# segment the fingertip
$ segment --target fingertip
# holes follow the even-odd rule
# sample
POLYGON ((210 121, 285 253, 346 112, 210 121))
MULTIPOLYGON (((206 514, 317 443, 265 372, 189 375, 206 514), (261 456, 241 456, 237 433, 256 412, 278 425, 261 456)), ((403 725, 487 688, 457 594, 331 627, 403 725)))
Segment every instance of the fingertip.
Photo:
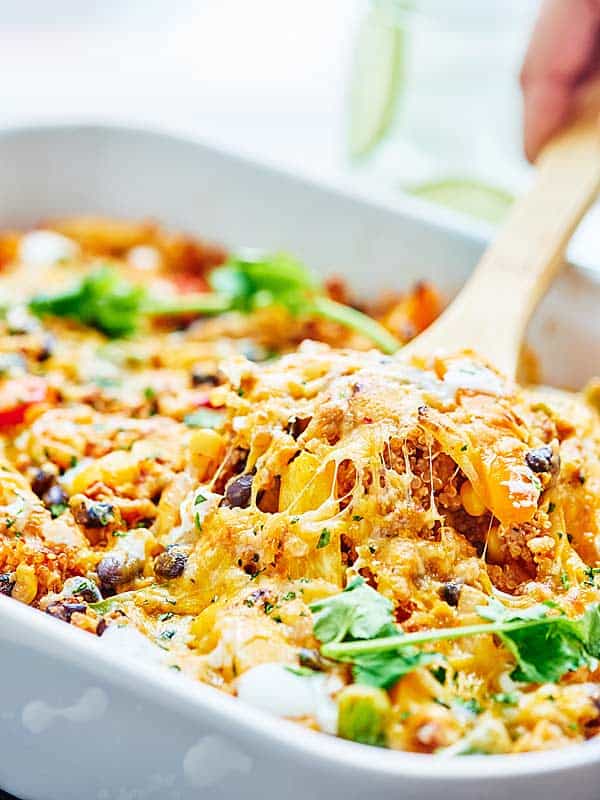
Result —
POLYGON ((527 159, 533 163, 543 147, 557 130, 564 124, 568 117, 572 99, 572 90, 567 85, 543 82, 526 83, 524 94, 524 148, 527 159))

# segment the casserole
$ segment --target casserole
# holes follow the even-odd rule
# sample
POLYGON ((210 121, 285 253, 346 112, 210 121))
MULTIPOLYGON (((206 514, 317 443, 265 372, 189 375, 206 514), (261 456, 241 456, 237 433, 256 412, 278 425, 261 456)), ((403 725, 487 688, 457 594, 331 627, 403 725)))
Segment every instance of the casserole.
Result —
MULTIPOLYGON (((151 669, 136 665, 140 693, 161 684, 162 728, 185 730, 184 721, 173 721, 168 705, 185 696, 195 740, 144 744, 130 721, 121 730, 122 747, 108 726, 130 711, 132 702, 119 697, 120 710, 115 710, 114 687, 127 681, 127 663, 94 643, 88 653, 90 672, 103 677, 81 685, 75 693, 55 682, 51 661, 18 665, 22 645, 58 652, 61 633, 51 626, 44 635, 46 619, 32 620, 2 603, 4 637, 22 644, 3 648, 9 694, 3 708, 7 744, 4 785, 27 797, 76 797, 84 790, 94 796, 190 796, 200 788, 204 796, 240 796, 276 796, 297 773, 297 796, 360 796, 378 785, 379 796, 396 796, 401 783, 402 796, 429 797, 443 790, 458 798, 484 773, 503 778, 486 786, 487 796, 505 796, 511 782, 523 792, 531 780, 540 792, 549 785, 536 774, 546 757, 498 758, 477 768, 478 757, 453 763, 436 761, 434 775, 422 758, 391 754, 388 763, 375 751, 335 744, 307 732, 290 733, 286 725, 263 719, 246 708, 232 710, 204 688, 198 695, 162 674, 150 679, 151 669), (16 767, 26 750, 54 765, 51 772, 16 767), (96 759, 101 752, 105 771, 84 763, 87 754, 96 759), (19 684, 30 695, 15 706, 19 684), (322 755, 308 767, 305 759, 311 751, 322 755), (150 772, 146 764, 149 753, 159 769, 150 772), (270 740, 271 735, 282 740, 277 750, 270 740), (332 759, 341 758, 340 767, 332 770, 332 759), (17 742, 23 730, 28 742, 17 742), (64 748, 73 740, 73 754, 64 748), (24 778, 39 784, 18 784, 24 778), (32 699, 32 686, 40 691, 32 699), (78 769, 69 766, 76 757, 78 769)), ((256 244, 275 249, 289 247, 315 266, 343 265, 351 282, 360 289, 430 277, 447 292, 459 285, 466 267, 477 256, 478 242, 453 231, 445 233, 430 219, 418 219, 414 206, 401 211, 382 207, 269 172, 194 145, 158 136, 103 129, 57 129, 47 133, 5 134, 4 187, 0 205, 5 224, 22 224, 42 216, 96 211, 127 216, 149 215, 234 244, 256 244), (389 264, 403 265, 402 279, 386 272, 389 264), (358 271, 365 262, 371 266, 367 278, 358 271)), ((580 384, 588 364, 578 344, 591 335, 584 325, 594 306, 593 283, 584 273, 568 272, 540 314, 531 339, 541 355, 544 379, 561 384, 580 384), (569 370, 561 373, 555 347, 558 340, 570 346, 569 370), (562 307, 574 308, 578 292, 586 298, 571 320, 557 312, 562 307)), ((569 764, 588 764, 578 772, 577 791, 592 792, 595 744, 553 756, 552 786, 569 781, 569 764)), ((68 657, 60 669, 61 678, 67 676, 82 644, 64 640, 68 657)), ((148 736, 154 709, 139 706, 139 724, 148 736)), ((75 672, 68 683, 72 690, 78 684, 75 672)))

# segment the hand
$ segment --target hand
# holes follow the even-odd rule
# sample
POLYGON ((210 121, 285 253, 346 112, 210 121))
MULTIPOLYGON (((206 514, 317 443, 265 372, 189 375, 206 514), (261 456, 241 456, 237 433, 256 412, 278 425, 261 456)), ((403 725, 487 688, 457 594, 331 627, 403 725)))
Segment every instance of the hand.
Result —
POLYGON ((524 99, 524 144, 527 157, 533 161, 545 143, 568 118, 581 89, 600 68, 600 0, 544 0, 541 11, 530 42, 521 73, 521 83, 524 99))

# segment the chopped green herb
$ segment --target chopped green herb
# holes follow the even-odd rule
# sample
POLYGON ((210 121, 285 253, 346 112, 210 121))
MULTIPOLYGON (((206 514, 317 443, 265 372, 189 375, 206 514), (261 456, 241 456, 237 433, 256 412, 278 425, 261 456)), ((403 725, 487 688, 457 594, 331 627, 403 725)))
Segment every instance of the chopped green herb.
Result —
POLYGON ((198 505, 203 503, 207 501, 207 498, 203 495, 199 493, 195 497, 194 501, 194 505, 198 505))
POLYGON ((198 513, 197 511, 194 516, 194 522, 196 527, 198 531, 202 532, 202 524, 199 511, 198 513))
POLYGON ((461 452, 464 452, 468 450, 468 446, 469 445, 465 444, 460 448, 461 452))
POLYGON ((294 591, 290 591, 288 592, 281 597, 282 601, 287 602, 296 599, 296 594, 294 591))
POLYGON ((161 622, 167 621, 172 618, 173 618, 174 614, 173 612, 167 612, 160 614, 158 617, 159 621, 163 621, 161 622))
POLYGON ((363 517, 361 515, 355 514, 354 516, 353 514, 352 520, 357 522, 362 521, 363 517))
POLYGON ((475 715, 478 715, 482 713, 483 709, 479 703, 475 699, 471 698, 466 700, 462 698, 455 698, 452 702, 452 706, 463 709, 475 715))
POLYGON ((548 505, 547 513, 551 514, 552 513, 555 511, 556 507, 555 503, 551 501, 548 505))
POLYGON ((560 576, 560 578, 562 586, 565 590, 568 590, 570 586, 570 581, 567 573, 566 572, 562 572, 560 576))
POLYGON ((321 533, 317 545, 317 549, 321 549, 325 547, 330 543, 331 535, 330 531, 326 528, 324 528, 321 533))
POLYGON ((584 583, 587 585, 592 585, 592 586, 596 585, 596 578, 600 573, 600 568, 586 567, 585 572, 586 577, 584 583))
POLYGON ((65 512, 68 507, 66 503, 58 503, 54 504, 51 504, 50 509, 51 514, 52 518, 56 518, 60 516, 65 512))
POLYGON ((518 705, 520 696, 518 692, 503 692, 492 695, 492 699, 496 702, 505 705, 510 706, 514 706, 518 705))
POLYGON ((447 673, 447 669, 441 665, 437 667, 433 668, 432 667, 431 672, 436 679, 440 684, 445 684, 446 680, 447 673))

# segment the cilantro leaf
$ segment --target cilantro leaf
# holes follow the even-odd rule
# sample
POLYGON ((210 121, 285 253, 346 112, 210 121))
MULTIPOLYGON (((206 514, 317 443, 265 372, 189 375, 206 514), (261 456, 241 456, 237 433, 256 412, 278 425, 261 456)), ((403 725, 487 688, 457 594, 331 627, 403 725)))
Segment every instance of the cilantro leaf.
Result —
POLYGON ((309 606, 314 618, 314 635, 322 642, 340 642, 346 639, 368 639, 398 632, 392 617, 393 604, 385 597, 367 585, 363 579, 359 577, 351 581, 340 594, 314 602, 309 606))
POLYGON ((127 280, 113 267, 102 265, 91 270, 77 282, 65 290, 54 294, 37 293, 29 302, 29 309, 37 316, 51 316, 66 317, 95 328, 113 338, 128 336, 135 332, 143 316, 195 313, 218 313, 228 309, 228 304, 223 299, 210 293, 189 295, 166 301, 150 297, 144 288, 127 280))
POLYGON ((594 603, 587 607, 583 615, 580 620, 580 626, 581 634, 586 646, 586 649, 590 656, 600 660, 600 603, 594 603))
POLYGON ((112 337, 125 336, 131 334, 135 330, 144 290, 120 277, 117 271, 107 266, 101 266, 91 271, 76 284, 65 291, 54 295, 40 294, 32 298, 29 305, 31 311, 39 316, 49 315, 67 317, 92 326, 112 337))
POLYGON ((37 294, 30 300, 29 309, 36 315, 66 317, 96 328, 111 338, 133 335, 144 317, 195 314, 217 314, 233 310, 248 313, 254 310, 275 305, 283 306, 293 315, 303 314, 332 320, 369 338, 386 353, 394 353, 400 344, 389 331, 374 319, 353 308, 334 301, 326 296, 322 286, 313 273, 291 255, 277 253, 269 255, 241 255, 230 259, 227 264, 216 268, 208 275, 212 292, 189 294, 166 299, 150 295, 144 288, 129 281, 111 266, 103 265, 93 269, 71 287, 56 294, 37 294))
POLYGON ((327 658, 352 664, 356 681, 383 687, 390 686, 405 673, 439 657, 435 653, 418 651, 415 646, 444 640, 487 634, 496 634, 514 657, 516 664, 511 676, 516 680, 529 683, 556 682, 566 673, 584 666, 595 667, 600 655, 600 603, 590 605, 581 617, 569 618, 553 604, 539 604, 522 610, 509 608, 492 598, 486 606, 478 607, 477 611, 488 623, 420 631, 404 634, 391 622, 391 603, 362 583, 352 582, 344 593, 312 605, 316 637, 322 641, 321 654, 327 658))
MULTIPOLYGON (((393 620, 393 603, 365 583, 364 579, 357 577, 340 594, 313 603, 309 606, 314 616, 314 635, 324 643, 365 640, 381 637, 397 636, 398 629, 393 620)), ((432 654, 423 652, 414 647, 397 647, 393 649, 346 656, 342 653, 337 660, 351 663, 355 682, 381 688, 390 688, 399 678, 418 667, 431 662, 436 657, 432 654)), ((377 641, 385 641, 384 637, 377 641)))
POLYGON ((301 314, 320 317, 336 322, 361 334, 370 339, 385 353, 394 353, 400 345, 393 335, 374 319, 353 308, 334 301, 325 295, 322 285, 311 271, 296 259, 285 253, 266 254, 256 253, 247 253, 230 259, 228 263, 213 270, 209 276, 209 282, 213 291, 229 297, 231 308, 247 313, 256 309, 276 305, 284 307, 294 316, 301 314))
POLYGON ((591 659, 600 651, 600 620, 597 606, 590 606, 581 618, 571 619, 560 613, 550 616, 548 606, 541 604, 522 611, 507 608, 497 601, 491 601, 487 606, 477 608, 478 613, 486 619, 501 623, 524 622, 526 626, 508 631, 498 631, 498 636, 515 658, 516 666, 512 674, 514 680, 534 683, 555 682, 568 672, 590 664, 591 659))
POLYGON ((285 253, 265 254, 247 252, 237 257, 231 258, 227 264, 212 271, 209 277, 210 284, 214 291, 230 295, 232 308, 247 312, 270 305, 277 304, 282 305, 293 313, 298 313, 308 292, 322 292, 321 287, 315 276, 297 260, 285 253))
POLYGON ((395 650, 356 656, 352 659, 352 671, 354 679, 357 683, 388 689, 392 687, 400 678, 417 668, 428 664, 437 659, 435 654, 424 652, 412 647, 406 647, 395 650))

